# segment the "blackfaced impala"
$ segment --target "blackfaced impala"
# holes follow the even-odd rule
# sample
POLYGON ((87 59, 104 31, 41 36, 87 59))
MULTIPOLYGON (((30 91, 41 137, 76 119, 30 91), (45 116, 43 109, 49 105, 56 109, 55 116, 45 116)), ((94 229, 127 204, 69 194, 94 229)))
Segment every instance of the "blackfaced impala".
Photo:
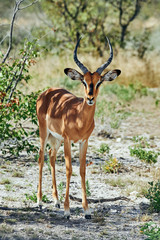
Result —
POLYGON ((113 52, 111 44, 108 38, 107 38, 110 50, 110 58, 92 74, 77 58, 77 49, 80 42, 79 38, 74 51, 74 60, 83 73, 84 74, 79 73, 77 70, 70 68, 63 69, 66 75, 73 80, 78 80, 84 85, 85 97, 81 98, 77 97, 65 89, 59 88, 51 88, 42 93, 37 100, 37 113, 39 125, 40 142, 39 163, 39 182, 37 198, 39 207, 42 208, 42 171, 44 163, 44 153, 47 142, 49 142, 51 147, 49 153, 52 175, 53 193, 53 197, 55 201, 55 206, 60 208, 60 201, 59 203, 56 184, 55 169, 56 154, 63 140, 64 143, 64 150, 66 169, 66 192, 64 204, 64 214, 68 219, 70 215, 69 198, 69 191, 70 179, 72 174, 71 151, 71 142, 79 142, 79 154, 80 170, 82 193, 82 204, 86 218, 91 218, 91 215, 88 206, 86 195, 85 177, 86 167, 86 155, 88 143, 88 140, 94 128, 94 116, 96 104, 96 100, 99 92, 99 86, 105 81, 112 81, 122 72, 117 69, 109 71, 103 75, 101 74, 111 62, 113 58, 113 52))

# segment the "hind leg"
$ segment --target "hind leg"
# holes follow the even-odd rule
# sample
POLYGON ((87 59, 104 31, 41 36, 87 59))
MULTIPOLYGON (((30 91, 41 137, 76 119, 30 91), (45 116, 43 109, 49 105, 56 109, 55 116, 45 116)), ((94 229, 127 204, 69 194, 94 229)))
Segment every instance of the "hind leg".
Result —
POLYGON ((40 125, 39 123, 40 137, 40 143, 39 160, 39 181, 38 188, 37 199, 37 203, 41 210, 42 206, 42 172, 44 164, 44 153, 47 141, 48 136, 47 131, 45 125, 46 124, 40 125))
POLYGON ((61 145, 61 143, 62 141, 50 136, 49 139, 51 146, 51 148, 49 152, 50 162, 51 167, 52 181, 53 191, 52 195, 53 193, 53 198, 55 202, 55 207, 61 208, 60 207, 60 201, 58 199, 58 194, 56 184, 55 167, 56 155, 58 150, 61 145))

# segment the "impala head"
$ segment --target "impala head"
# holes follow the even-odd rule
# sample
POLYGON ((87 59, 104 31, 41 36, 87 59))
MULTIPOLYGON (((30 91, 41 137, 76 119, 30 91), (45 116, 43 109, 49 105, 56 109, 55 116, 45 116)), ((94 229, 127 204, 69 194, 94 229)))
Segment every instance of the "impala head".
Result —
POLYGON ((113 50, 110 42, 108 38, 107 39, 109 45, 110 51, 110 55, 109 59, 96 70, 96 72, 92 73, 78 60, 77 55, 77 49, 79 45, 81 38, 80 38, 77 43, 74 52, 74 60, 83 73, 83 75, 76 70, 71 68, 68 68, 64 69, 65 74, 71 78, 73 80, 80 80, 83 84, 85 87, 85 99, 88 105, 92 106, 95 103, 97 95, 98 95, 100 85, 105 81, 111 81, 115 79, 116 77, 120 75, 121 71, 117 69, 109 71, 103 75, 100 74, 106 69, 111 62, 113 58, 113 50))

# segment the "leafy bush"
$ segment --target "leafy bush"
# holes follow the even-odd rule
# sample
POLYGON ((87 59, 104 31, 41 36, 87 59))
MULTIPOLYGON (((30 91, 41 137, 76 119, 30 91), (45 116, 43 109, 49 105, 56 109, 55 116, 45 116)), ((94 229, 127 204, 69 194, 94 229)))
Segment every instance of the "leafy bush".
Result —
POLYGON ((39 131, 32 127, 26 127, 25 124, 27 121, 31 124, 36 124, 37 126, 36 115, 36 100, 39 94, 39 92, 26 95, 18 91, 17 90, 16 95, 16 96, 19 102, 18 105, 14 103, 8 106, 0 105, 2 106, 1 110, 0 121, 0 137, 3 144, 1 147, 2 149, 2 153, 4 154, 8 153, 12 155, 19 155, 20 151, 26 150, 28 154, 29 153, 34 151, 36 152, 37 151, 37 147, 32 143, 31 138, 33 138, 37 137, 38 132, 39 131))
POLYGON ((155 184, 152 180, 152 182, 149 182, 150 188, 149 187, 148 192, 145 196, 146 198, 150 200, 150 207, 152 211, 160 212, 160 180, 158 180, 155 184))
POLYGON ((139 158, 139 159, 151 164, 152 163, 156 163, 157 161, 157 159, 159 154, 154 152, 154 151, 149 150, 149 151, 142 149, 139 145, 138 147, 136 146, 133 147, 135 148, 131 148, 130 146, 130 154, 131 156, 135 156, 139 158))
MULTIPOLYGON (((35 192, 33 192, 32 195, 28 194, 25 194, 27 200, 30 200, 36 203, 37 201, 37 196, 35 192)), ((49 201, 46 195, 43 195, 42 198, 42 202, 48 203, 49 201)))
POLYGON ((133 141, 137 144, 134 145, 134 147, 129 147, 130 151, 130 155, 132 156, 136 156, 137 157, 141 160, 151 164, 152 163, 156 163, 157 161, 157 159, 160 153, 158 152, 157 152, 150 150, 147 149, 147 150, 144 148, 149 148, 150 146, 150 145, 147 140, 147 139, 141 136, 135 136, 137 137, 133 137, 133 141))
POLYGON ((109 144, 103 143, 100 145, 100 149, 99 147, 98 152, 100 152, 102 154, 106 153, 109 154, 110 149, 108 145, 109 144))
POLYGON ((156 240, 160 239, 160 227, 155 224, 157 223, 151 222, 147 223, 145 223, 144 226, 141 227, 140 232, 145 235, 147 236, 146 240, 156 240))
POLYGON ((27 153, 37 151, 37 147, 32 143, 31 139, 35 138, 38 132, 33 126, 33 124, 37 125, 36 114, 36 100, 40 92, 33 93, 26 95, 21 92, 22 91, 16 90, 17 86, 22 80, 26 82, 30 79, 30 75, 28 74, 28 70, 31 65, 35 63, 34 58, 38 56, 37 49, 37 44, 35 39, 33 42, 27 42, 24 47, 19 53, 19 58, 15 59, 9 59, 7 63, 0 63, 0 108, 1 112, 0 117, 0 127, 1 149, 3 154, 17 155, 25 149, 27 153), (26 127, 24 123, 28 122, 30 127, 26 127))
POLYGON ((117 158, 113 158, 113 156, 111 155, 109 160, 106 160, 104 165, 103 166, 103 170, 107 173, 118 173, 119 169, 120 169, 121 165, 118 161, 117 158))
POLYGON ((37 196, 35 192, 31 195, 27 194, 25 194, 27 200, 30 200, 36 203, 37 201, 37 196))

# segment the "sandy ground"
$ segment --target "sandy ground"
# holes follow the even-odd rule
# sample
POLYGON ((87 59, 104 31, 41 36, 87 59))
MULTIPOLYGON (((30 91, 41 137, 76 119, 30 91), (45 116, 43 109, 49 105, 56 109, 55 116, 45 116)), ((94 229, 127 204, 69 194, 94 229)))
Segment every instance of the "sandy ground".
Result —
MULTIPOLYGON (((130 157, 129 147, 134 145, 132 137, 137 135, 145 137, 155 152, 160 151, 160 130, 159 126, 160 122, 160 115, 159 108, 155 107, 153 98, 147 97, 143 97, 132 103, 128 108, 133 113, 128 118, 122 121, 119 129, 112 129, 106 120, 102 125, 97 119, 95 129, 90 139, 87 155, 87 171, 86 178, 89 183, 89 192, 92 194, 88 198, 93 200, 106 199, 106 202, 91 203, 89 204, 92 216, 90 220, 85 219, 81 204, 77 199, 70 200, 71 216, 69 220, 65 219, 63 215, 64 211, 63 204, 64 200, 66 176, 65 175, 65 165, 63 155, 63 145, 59 150, 56 167, 57 185, 62 185, 61 190, 59 187, 59 195, 62 201, 60 209, 55 208, 52 196, 52 189, 51 176, 47 162, 44 164, 43 179, 43 194, 46 195, 49 201, 43 204, 42 212, 39 210, 34 202, 27 199, 25 194, 33 195, 37 192, 38 176, 38 164, 34 157, 29 157, 25 154, 18 159, 6 160, 0 155, 0 239, 71 239, 75 240, 82 239, 130 239, 146 239, 146 236, 140 233, 140 227, 146 222, 153 221, 159 224, 159 213, 148 213, 148 201, 143 194, 143 189, 149 181, 157 179, 160 172, 160 156, 157 163, 153 165, 146 164, 135 157, 130 157), (107 153, 101 154, 98 151, 102 142, 109 145, 110 149, 110 155, 117 159, 121 165, 119 173, 105 173, 103 169, 105 162, 109 157, 107 153), (117 196, 120 200, 116 200, 117 196)), ((78 144, 75 144, 72 148, 72 152, 73 172, 70 187, 70 193, 72 197, 81 198, 81 185, 79 173, 78 144)))

